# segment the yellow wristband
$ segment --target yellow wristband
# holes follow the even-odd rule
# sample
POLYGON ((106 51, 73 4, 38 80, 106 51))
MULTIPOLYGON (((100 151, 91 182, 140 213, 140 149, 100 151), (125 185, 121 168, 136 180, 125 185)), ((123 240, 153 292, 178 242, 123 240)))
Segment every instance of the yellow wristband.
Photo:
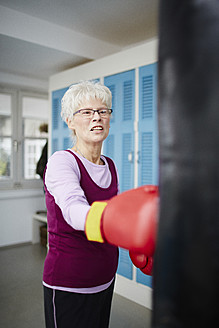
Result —
POLYGON ((94 202, 91 206, 91 207, 88 213, 85 226, 85 232, 88 240, 93 241, 99 242, 103 243, 104 241, 101 234, 100 226, 102 214, 107 204, 106 202, 94 202))

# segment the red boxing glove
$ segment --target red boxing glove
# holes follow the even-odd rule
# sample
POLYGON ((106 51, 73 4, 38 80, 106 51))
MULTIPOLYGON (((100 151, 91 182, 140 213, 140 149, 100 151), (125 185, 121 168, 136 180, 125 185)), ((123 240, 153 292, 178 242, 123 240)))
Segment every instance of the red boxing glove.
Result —
POLYGON ((153 266, 153 257, 148 257, 144 254, 141 254, 131 251, 130 250, 129 254, 133 264, 143 272, 144 274, 152 276, 153 266))
POLYGON ((143 186, 141 187, 124 192, 108 201, 104 202, 94 202, 87 216, 85 227, 85 232, 88 240, 102 242, 106 241, 114 245, 143 254, 149 257, 153 256, 155 248, 155 241, 157 224, 158 208, 158 186, 143 186))

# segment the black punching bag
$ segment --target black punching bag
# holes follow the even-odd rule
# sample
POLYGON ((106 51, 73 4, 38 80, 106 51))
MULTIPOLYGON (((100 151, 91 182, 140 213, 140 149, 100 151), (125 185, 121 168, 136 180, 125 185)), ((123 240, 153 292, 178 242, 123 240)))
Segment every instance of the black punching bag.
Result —
POLYGON ((206 328, 219 327, 219 0, 160 0, 160 12, 159 77, 159 107, 158 111, 159 127, 160 159, 160 218, 154 272, 153 315, 152 326, 156 328, 173 327, 179 327, 206 328))

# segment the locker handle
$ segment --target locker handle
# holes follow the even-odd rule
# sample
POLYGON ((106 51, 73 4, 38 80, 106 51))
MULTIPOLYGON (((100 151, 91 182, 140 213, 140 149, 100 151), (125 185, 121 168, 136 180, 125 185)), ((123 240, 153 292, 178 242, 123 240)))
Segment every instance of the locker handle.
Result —
POLYGON ((140 151, 137 151, 137 154, 136 159, 137 163, 140 163, 140 151))
POLYGON ((131 163, 133 163, 133 151, 131 151, 128 155, 128 161, 131 163))

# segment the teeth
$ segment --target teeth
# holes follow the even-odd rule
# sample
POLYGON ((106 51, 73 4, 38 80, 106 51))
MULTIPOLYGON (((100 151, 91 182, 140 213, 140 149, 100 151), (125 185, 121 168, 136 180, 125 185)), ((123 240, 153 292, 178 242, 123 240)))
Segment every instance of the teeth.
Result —
POLYGON ((95 127, 91 130, 102 130, 102 127, 95 127))

